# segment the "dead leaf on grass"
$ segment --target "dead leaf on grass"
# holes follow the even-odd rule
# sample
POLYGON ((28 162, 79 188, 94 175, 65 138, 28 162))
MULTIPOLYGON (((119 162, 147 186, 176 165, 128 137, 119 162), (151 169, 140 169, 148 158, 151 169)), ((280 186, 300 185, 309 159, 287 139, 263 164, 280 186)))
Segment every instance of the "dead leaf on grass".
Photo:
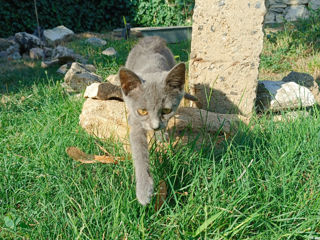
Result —
POLYGON ((161 207, 165 201, 167 197, 167 188, 166 184, 164 180, 161 180, 159 184, 159 188, 157 193, 156 196, 155 211, 158 211, 161 207))
POLYGON ((91 164, 101 162, 99 163, 110 164, 117 164, 119 160, 120 161, 124 160, 124 158, 122 157, 117 157, 102 155, 93 155, 87 154, 80 150, 79 148, 75 147, 68 147, 66 150, 66 152, 73 160, 78 161, 85 164, 91 164))

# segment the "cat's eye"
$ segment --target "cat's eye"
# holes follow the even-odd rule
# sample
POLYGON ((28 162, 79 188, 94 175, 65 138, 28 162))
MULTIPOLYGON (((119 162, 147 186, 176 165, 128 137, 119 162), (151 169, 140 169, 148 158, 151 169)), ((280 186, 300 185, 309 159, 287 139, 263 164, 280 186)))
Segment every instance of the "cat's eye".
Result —
POLYGON ((171 113, 172 111, 172 109, 168 108, 164 108, 161 110, 162 114, 166 114, 164 115, 171 113))
POLYGON ((139 115, 144 116, 148 114, 148 111, 145 109, 138 109, 137 111, 139 115))

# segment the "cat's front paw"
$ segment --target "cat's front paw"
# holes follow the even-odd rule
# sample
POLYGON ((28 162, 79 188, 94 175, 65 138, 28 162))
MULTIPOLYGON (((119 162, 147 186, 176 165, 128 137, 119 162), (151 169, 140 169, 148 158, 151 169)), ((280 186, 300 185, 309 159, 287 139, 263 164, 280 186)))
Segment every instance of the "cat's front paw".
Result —
POLYGON ((153 192, 153 179, 148 174, 147 176, 141 177, 141 176, 137 179, 136 186, 136 195, 139 202, 143 205, 145 205, 149 203, 153 192))

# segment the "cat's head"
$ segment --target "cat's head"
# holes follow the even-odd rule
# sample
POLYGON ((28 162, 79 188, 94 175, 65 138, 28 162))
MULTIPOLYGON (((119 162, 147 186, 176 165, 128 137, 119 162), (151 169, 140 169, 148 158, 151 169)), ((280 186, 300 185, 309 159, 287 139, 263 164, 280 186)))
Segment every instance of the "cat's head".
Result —
POLYGON ((168 72, 153 73, 143 77, 147 79, 141 79, 137 74, 126 68, 121 68, 119 71, 119 77, 124 98, 124 100, 128 108, 129 112, 130 121, 136 123, 140 123, 145 130, 159 130, 166 127, 169 119, 174 115, 184 94, 185 72, 185 63, 179 63, 168 72))

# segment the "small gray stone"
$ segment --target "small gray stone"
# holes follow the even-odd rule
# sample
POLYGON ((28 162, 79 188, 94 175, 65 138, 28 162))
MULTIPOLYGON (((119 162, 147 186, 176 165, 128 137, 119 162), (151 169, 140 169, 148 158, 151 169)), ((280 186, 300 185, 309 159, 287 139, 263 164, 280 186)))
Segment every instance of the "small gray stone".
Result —
POLYGON ((48 58, 52 56, 52 53, 53 49, 48 47, 45 47, 43 48, 44 52, 45 58, 48 58))
POLYGON ((314 79, 310 74, 304 73, 299 72, 291 71, 287 76, 282 79, 283 82, 294 82, 300 85, 304 86, 308 88, 313 87, 315 83, 314 79))
POLYGON ((15 45, 12 45, 8 48, 6 50, 7 54, 10 55, 14 53, 15 52, 19 52, 20 50, 20 46, 17 44, 13 44, 15 45))
POLYGON ((96 70, 96 67, 94 65, 90 64, 86 64, 84 65, 87 70, 91 72, 94 72, 95 74, 96 70))
POLYGON ((88 61, 81 56, 82 55, 77 54, 71 49, 62 46, 58 46, 52 50, 52 59, 59 59, 60 63, 60 64, 64 64, 70 62, 78 61, 82 63, 86 63, 88 61))
POLYGON ((62 42, 72 39, 74 32, 71 30, 62 25, 52 29, 44 30, 44 36, 48 44, 55 46, 62 42))
POLYGON ((19 52, 15 52, 9 55, 8 56, 8 60, 18 60, 22 58, 19 52))
POLYGON ((0 38, 0 51, 4 51, 12 45, 14 44, 14 41, 3 38, 0 38))
POLYGON ((276 5, 271 5, 269 9, 269 11, 272 11, 278 13, 282 13, 286 10, 284 9, 288 6, 285 4, 274 4, 276 5))
MULTIPOLYGON (((57 73, 63 74, 63 75, 67 73, 67 72, 70 68, 72 64, 73 63, 69 63, 62 65, 57 71, 57 73)), ((85 64, 82 66, 86 67, 84 68, 90 72, 96 72, 96 69, 94 65, 90 64, 85 64)))
POLYGON ((15 40, 20 46, 20 50, 23 52, 28 52, 31 48, 40 47, 44 46, 44 42, 42 41, 37 37, 31 34, 29 34, 25 32, 20 32, 15 34, 15 40))
POLYGON ((283 0, 283 3, 290 5, 301 5, 306 4, 310 1, 308 0, 283 0))
POLYGON ((276 22, 279 23, 283 23, 284 21, 284 16, 281 14, 276 14, 276 22))
POLYGON ((264 21, 266 23, 275 23, 276 14, 273 12, 269 11, 265 16, 264 21))
POLYGON ((0 59, 7 59, 7 57, 8 55, 6 51, 0 51, 0 59))
POLYGON ((92 45, 97 46, 102 46, 106 45, 107 42, 106 41, 99 38, 93 37, 89 38, 85 41, 85 42, 92 45))
POLYGON ((320 8, 320 1, 318 0, 310 0, 309 5, 308 3, 308 7, 314 10, 316 10, 320 8))
POLYGON ((104 55, 110 56, 114 56, 118 54, 117 53, 116 50, 112 47, 110 47, 106 49, 101 53, 104 55))
POLYGON ((72 63, 71 67, 66 74, 64 78, 66 84, 67 84, 75 91, 79 91, 77 92, 84 90, 86 87, 95 82, 102 82, 102 78, 98 75, 87 70, 85 66, 82 64, 75 62, 73 63, 72 63))
POLYGON ((305 18, 309 17, 309 13, 307 9, 304 5, 294 5, 286 8, 285 13, 286 13, 285 18, 288 21, 295 21, 299 19, 300 18, 305 18))
POLYGON ((54 65, 59 64, 59 59, 55 59, 47 61, 42 61, 41 63, 41 67, 44 68, 46 68, 54 65))
POLYGON ((29 54, 30 58, 36 60, 45 58, 44 57, 44 50, 40 48, 31 48, 29 54))
POLYGON ((61 66, 60 67, 57 71, 57 73, 64 74, 62 75, 66 74, 66 73, 70 67, 70 64, 65 64, 61 66))

